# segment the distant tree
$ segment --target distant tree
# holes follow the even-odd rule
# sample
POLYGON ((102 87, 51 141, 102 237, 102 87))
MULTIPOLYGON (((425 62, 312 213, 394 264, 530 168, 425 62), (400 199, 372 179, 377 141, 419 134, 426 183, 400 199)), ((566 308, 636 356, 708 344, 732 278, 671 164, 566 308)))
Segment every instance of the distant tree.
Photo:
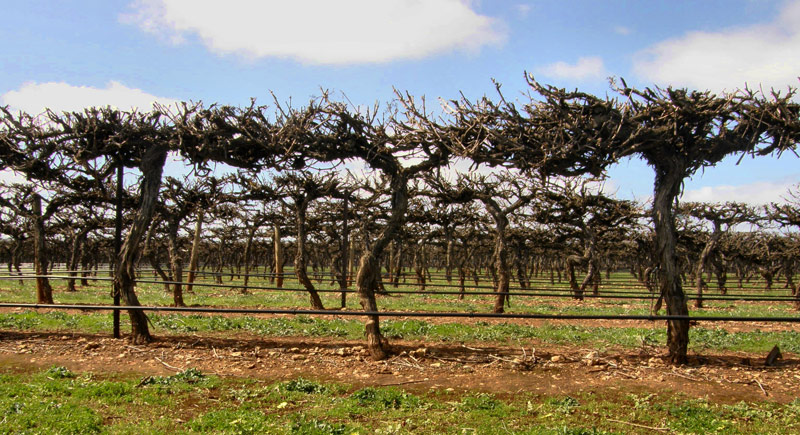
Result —
POLYGON ((309 295, 312 308, 321 310, 325 309, 320 297, 307 273, 308 252, 307 245, 308 210, 313 201, 335 195, 338 188, 338 181, 333 173, 321 175, 300 171, 294 171, 285 173, 275 178, 277 194, 275 197, 294 212, 296 231, 295 235, 296 240, 294 266, 294 270, 299 282, 303 285, 309 295))
POLYGON ((492 229, 494 249, 492 259, 493 267, 498 280, 495 287, 496 296, 493 313, 504 313, 504 306, 508 300, 511 273, 508 256, 509 252, 508 246, 509 220, 510 216, 529 204, 539 193, 540 187, 535 178, 517 177, 507 172, 486 176, 473 175, 459 177, 451 184, 441 179, 432 178, 428 180, 441 204, 461 204, 477 201, 483 204, 486 211, 493 221, 492 229))
POLYGON ((587 287, 592 284, 593 292, 597 296, 601 279, 601 264, 603 245, 609 236, 615 232, 633 231, 641 214, 635 203, 630 201, 613 199, 598 191, 600 186, 590 179, 563 179, 559 182, 551 183, 543 194, 544 203, 534 215, 537 220, 550 226, 566 229, 567 236, 579 239, 581 250, 579 254, 566 256, 567 274, 575 299, 582 300, 587 287), (576 282, 574 268, 579 265, 585 265, 588 271, 580 285, 576 282))
POLYGON ((103 216, 103 209, 95 207, 90 203, 60 209, 59 214, 55 216, 58 226, 58 230, 64 234, 69 246, 69 250, 66 260, 67 273, 71 278, 67 280, 67 291, 76 292, 76 279, 71 277, 77 277, 80 259, 90 233, 106 228, 113 227, 113 222, 103 216))
MULTIPOLYGON (((787 202, 782 204, 772 203, 765 207, 765 211, 769 219, 783 227, 792 227, 796 229, 800 228, 800 184, 789 190, 787 198, 787 202)), ((798 256, 796 249, 793 255, 787 256, 783 266, 785 275, 787 276, 787 283, 792 284, 792 279, 794 272, 794 263, 796 263, 798 256)), ((800 284, 791 289, 792 293, 795 297, 795 307, 800 311, 800 284)), ((793 243, 795 248, 800 247, 800 243, 793 243)))
MULTIPOLYGON (((711 233, 707 236, 706 241, 697 261, 694 273, 696 284, 697 297, 695 301, 695 308, 703 308, 703 289, 706 285, 703 275, 712 257, 716 253, 720 239, 733 227, 746 222, 755 223, 760 219, 753 207, 743 203, 729 202, 718 204, 688 202, 680 204, 676 212, 690 216, 696 219, 710 223, 712 227, 711 233)), ((726 293, 724 282, 720 289, 722 294, 726 293)))
MULTIPOLYGON (((0 234, 9 237, 8 243, 3 243, 4 250, 6 250, 8 258, 7 267, 9 276, 13 275, 15 270, 17 275, 22 275, 21 268, 21 258, 23 254, 23 245, 28 239, 28 232, 26 231, 23 219, 9 208, 0 206, 0 234)), ((24 283, 20 278, 20 284, 24 283)))
POLYGON ((43 198, 39 189, 32 184, 17 184, 5 185, 0 182, 0 204, 25 220, 25 227, 31 236, 33 242, 34 262, 36 273, 37 303, 44 304, 53 304, 53 290, 47 277, 51 259, 50 250, 47 240, 48 226, 49 222, 60 209, 68 207, 78 201, 77 197, 63 194, 56 194, 48 199, 43 198))

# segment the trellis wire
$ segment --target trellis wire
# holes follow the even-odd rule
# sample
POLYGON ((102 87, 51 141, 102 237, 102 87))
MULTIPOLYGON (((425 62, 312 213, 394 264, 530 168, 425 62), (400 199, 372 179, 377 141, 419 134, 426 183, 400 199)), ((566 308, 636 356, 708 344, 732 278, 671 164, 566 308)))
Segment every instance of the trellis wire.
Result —
POLYGON ((44 304, 0 303, 0 308, 58 309, 69 310, 102 311, 120 311, 189 312, 240 314, 320 315, 347 316, 421 317, 479 318, 502 319, 536 319, 559 320, 644 320, 648 321, 673 320, 704 321, 773 322, 800 323, 800 317, 748 317, 726 316, 692 316, 670 315, 602 315, 511 313, 451 312, 410 312, 388 311, 355 311, 333 310, 285 309, 231 308, 148 306, 81 305, 75 304, 44 304))
MULTIPOLYGON (((294 272, 270 273, 216 272, 199 270, 195 271, 183 270, 184 273, 193 273, 197 275, 205 275, 231 277, 250 277, 273 278, 281 277, 286 278, 291 278, 296 276, 294 272)), ((639 288, 646 287, 643 283, 633 279, 603 279, 599 287, 628 287, 639 288)), ((749 285, 745 288, 737 288, 737 291, 751 292, 766 291, 775 291, 785 281, 775 280, 775 286, 768 288, 764 286, 755 286, 749 285)), ((51 273, 57 272, 62 273, 111 273, 110 268, 98 269, 75 270, 61 269, 51 269, 51 273)), ((411 286, 423 286, 460 287, 460 284, 433 284, 429 281, 424 283, 404 281, 402 285, 411 286)), ((322 277, 336 279, 339 275, 328 272, 312 272, 309 277, 313 279, 322 279, 322 277)), ((536 283, 550 283, 550 278, 532 278, 527 282, 536 283)), ((69 277, 69 279, 85 279, 89 280, 98 279, 94 276, 85 276, 77 275, 69 277)), ((156 272, 155 269, 147 268, 137 269, 137 273, 148 272, 156 272)), ((402 276, 414 279, 416 275, 409 272, 403 272, 402 276)), ((562 278, 560 282, 554 285, 568 286, 568 281, 562 278)), ((493 288, 492 286, 478 285, 469 285, 473 288, 493 288)), ((460 277, 454 273, 451 277, 455 280, 460 277)), ((472 275, 468 275, 466 281, 472 281, 472 275)), ((525 287, 529 289, 543 289, 540 287, 525 287)), ((443 277, 443 274, 431 274, 432 276, 443 277)), ((710 289, 717 289, 712 281, 710 289)), ((384 285, 393 285, 393 283, 386 281, 384 285)), ((383 277, 390 277, 388 273, 383 273, 383 277)), ((20 270, 34 270, 30 268, 23 268, 20 270)), ((11 276, 21 276, 19 275, 7 275, 11 276)), ((348 279, 352 280, 352 275, 348 279)))
MULTIPOLYGON (((206 283, 198 282, 172 281, 137 279, 137 283, 158 284, 173 284, 190 285, 200 287, 215 287, 220 288, 296 292, 308 292, 303 288, 294 288, 248 285, 206 283)), ((734 294, 697 297, 689 295, 686 296, 687 300, 701 299, 705 301, 737 301, 754 302, 763 301, 786 302, 798 301, 793 297, 770 296, 752 297, 740 297, 734 294)), ((500 294, 493 291, 462 291, 392 290, 386 290, 385 294, 440 295, 487 296, 500 294)), ((533 296, 571 299, 575 298, 574 291, 568 290, 544 290, 557 293, 545 293, 528 291, 506 292, 502 293, 511 296, 535 297, 533 296)), ((652 298, 652 293, 610 294, 594 294, 589 291, 584 291, 580 297, 598 299, 618 299, 623 300, 627 299, 640 300, 652 298)), ((58 280, 81 279, 76 277, 53 275, 19 275, 17 276, 0 276, 0 280, 30 280, 43 277, 58 280)), ((319 293, 357 293, 351 289, 314 289, 319 293)), ((92 277, 91 280, 102 281, 114 281, 109 277, 92 277)), ((469 286, 474 289, 481 287, 469 286)), ((487 286, 482 288, 492 288, 487 286)), ((603 293, 613 293, 607 291, 603 293)))

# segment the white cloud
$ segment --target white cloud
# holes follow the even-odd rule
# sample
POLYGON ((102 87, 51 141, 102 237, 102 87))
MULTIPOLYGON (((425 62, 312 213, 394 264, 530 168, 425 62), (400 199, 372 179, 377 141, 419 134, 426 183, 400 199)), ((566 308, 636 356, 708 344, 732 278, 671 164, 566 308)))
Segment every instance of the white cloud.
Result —
POLYGON ((698 189, 684 191, 680 201, 717 202, 734 201, 747 203, 755 205, 766 204, 772 202, 783 203, 788 192, 791 187, 797 185, 797 178, 791 177, 786 179, 775 181, 762 181, 741 185, 728 185, 708 186, 698 189))
POLYGON ((633 31, 629 28, 624 26, 615 26, 613 30, 614 30, 614 32, 620 35, 626 36, 631 34, 632 32, 633 31))
POLYGON ((173 99, 151 95, 139 89, 130 88, 116 81, 110 81, 105 88, 98 88, 87 86, 76 86, 61 82, 48 82, 44 83, 28 82, 22 85, 19 89, 10 91, 0 96, 0 105, 8 105, 12 111, 21 110, 31 114, 39 114, 47 108, 57 112, 68 111, 79 111, 87 107, 102 107, 109 106, 123 110, 128 110, 136 108, 146 111, 151 109, 154 102, 169 105, 175 103, 173 99))
POLYGON ((765 90, 772 88, 785 90, 789 85, 796 87, 800 84, 797 78, 800 71, 800 1, 795 0, 786 4, 774 21, 770 23, 730 29, 718 32, 690 32, 681 37, 663 41, 640 52, 634 58, 634 72, 643 79, 661 84, 683 86, 703 90, 707 89, 717 92, 742 88, 747 84, 752 88, 762 85, 765 90))
POLYGON ((400 59, 416 59, 455 49, 475 51, 487 44, 501 44, 506 38, 504 26, 499 20, 479 14, 470 8, 470 0, 292 0, 227 0, 134 0, 129 14, 120 17, 123 22, 136 24, 144 31, 164 37, 175 43, 183 42, 188 35, 195 35, 212 51, 219 54, 235 54, 246 58, 283 57, 314 64, 380 63, 400 59))
POLYGON ((594 56, 592 57, 582 57, 578 59, 577 63, 571 64, 561 61, 537 69, 538 73, 547 77, 565 79, 578 80, 580 81, 590 79, 605 78, 607 75, 603 60, 600 57, 594 56))

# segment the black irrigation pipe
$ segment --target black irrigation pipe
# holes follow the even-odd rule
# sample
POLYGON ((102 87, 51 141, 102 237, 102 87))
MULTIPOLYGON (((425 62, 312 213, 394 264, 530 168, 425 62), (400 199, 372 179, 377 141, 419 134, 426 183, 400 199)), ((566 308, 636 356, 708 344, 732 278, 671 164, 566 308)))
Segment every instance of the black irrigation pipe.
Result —
MULTIPOLYGON (((243 276, 269 278, 281 276, 285 278, 297 276, 293 272, 275 273, 238 273, 194 271, 198 275, 205 275, 235 277, 243 276)), ((635 280, 613 280, 605 279, 600 284, 600 288, 618 287, 645 288, 645 284, 635 280)), ((460 288, 460 284, 443 284, 411 282, 404 280, 402 284, 408 286, 443 287, 460 288)), ((770 288, 764 287, 757 287, 737 288, 737 291, 751 292, 755 293, 763 291, 773 291, 786 289, 780 286, 782 282, 778 282, 776 286, 770 288)), ((109 273, 111 269, 89 270, 81 270, 51 269, 51 272, 80 274, 87 273, 109 273)), ((339 276, 328 272, 311 272, 310 279, 318 279, 322 276, 335 278, 339 276)), ((546 278, 529 280, 530 283, 550 283, 554 285, 565 286, 569 283, 562 281, 555 284, 546 278)), ((524 289, 548 291, 573 291, 567 288, 556 289, 539 287, 528 287, 524 289)), ((98 280, 97 275, 88 276, 76 275, 64 279, 98 280)), ((472 288, 493 288, 493 286, 485 285, 468 285, 472 288)), ((156 269, 138 269, 137 273, 148 272, 156 272, 156 269)), ((415 274, 403 273, 407 277, 414 278, 415 274)), ((719 287, 710 287, 711 291, 719 291, 719 287)), ((384 285, 394 285, 394 282, 384 282, 384 285)), ((10 275, 0 276, 0 278, 7 276, 28 276, 24 275, 10 275)), ((628 293, 620 292, 622 294, 637 294, 632 292, 628 293)), ((390 277, 385 272, 382 277, 390 277)), ((32 269, 24 268, 23 271, 32 269)), ((352 276, 347 280, 352 281, 352 276)))
MULTIPOLYGON (((201 270, 197 270, 193 272, 197 275, 230 276, 234 276, 238 277, 242 276, 257 277, 275 277, 279 276, 288 277, 292 277, 296 276, 293 272, 273 273, 247 273, 225 272, 214 272, 201 270)), ((641 287, 645 285, 636 279, 613 280, 615 279, 603 279, 600 286, 637 287, 641 287)), ((88 273, 111 272, 111 269, 93 269, 81 270, 51 269, 52 272, 67 273, 88 273)), ((329 272, 316 272, 310 271, 310 278, 317 278, 321 276, 335 278, 340 275, 329 272)), ((555 284, 548 278, 534 278, 527 281, 534 283, 550 283, 555 284)), ((415 274, 408 272, 403 272, 401 276, 408 278, 416 278, 415 274)), ((137 272, 156 272, 156 269, 146 268, 141 268, 137 272)), ((743 290, 767 290, 767 287, 749 287, 743 290)), ((405 282, 406 285, 422 285, 421 283, 405 282)), ((446 275, 434 273, 429 276, 442 277, 446 275)), ((389 277, 389 273, 382 273, 382 277, 389 277)), ((452 279, 458 279, 458 274, 453 274, 452 279)), ((31 268, 24 268, 20 270, 35 270, 31 268)), ((564 278, 557 284, 564 284, 564 278)), ((490 275, 481 274, 485 279, 490 275)), ((777 281, 776 284, 780 285, 783 281, 777 281)), ((472 275, 468 275, 468 280, 471 280, 472 275)), ((184 274, 192 271, 184 270, 184 274)), ((580 278, 586 275, 579 275, 580 278)), ((426 283, 425 285, 434 285, 426 283)))
MULTIPOLYGON (((281 275, 288 276, 294 276, 293 272, 284 272, 280 274, 270 272, 260 273, 251 273, 247 274, 243 273, 227 272, 215 272, 199 270, 194 273, 199 274, 221 276, 243 276, 247 275, 252 276, 268 277, 281 275)), ((629 285, 636 286, 642 284, 636 279, 623 279, 615 281, 609 279, 603 278, 604 281, 612 281, 617 283, 622 286, 629 285)), ((320 276, 339 277, 331 272, 319 272, 309 271, 309 275, 320 276)), ((433 277, 442 278, 448 276, 444 273, 440 272, 424 273, 425 277, 433 277)), ((550 282, 550 277, 534 277, 528 280, 530 282, 550 282)), ((402 277, 414 278, 417 276, 413 271, 406 270, 400 273, 402 277)), ((459 273, 454 269, 454 273, 450 274, 453 279, 459 279, 459 273)), ((491 275, 485 273, 480 273, 479 276, 487 277, 491 275)), ((387 273, 382 273, 384 277, 391 276, 387 273)), ((474 275, 470 274, 465 276, 470 278, 474 275)))
MULTIPOLYGON (((652 293, 648 291, 636 291, 614 290, 608 289, 614 287, 613 283, 605 286, 601 286, 599 292, 605 294, 628 295, 639 295, 643 297, 649 297, 652 293)), ((558 292, 563 293, 573 293, 576 291, 566 287, 557 288, 545 287, 532 287, 514 287, 519 290, 530 291, 558 292)), ((435 284, 425 284, 426 287, 443 288, 461 288, 461 285, 435 284)), ((465 287, 476 289, 493 289, 495 286, 481 285, 465 285, 465 287)), ((745 297, 752 296, 753 292, 747 294, 737 293, 727 293, 722 296, 740 296, 745 297)), ((403 286, 421 286, 421 285, 413 283, 404 283, 403 286)), ((586 289, 584 293, 592 293, 593 289, 586 289)), ((712 287, 711 291, 718 292, 718 289, 712 287)), ((385 286, 394 286, 390 283, 384 283, 385 286)), ((784 289, 772 289, 769 291, 779 291, 784 289)), ((695 287, 686 287, 690 289, 695 287)), ((762 297, 769 297, 768 295, 762 297)))
MULTIPOLYGON (((180 284, 202 286, 215 286, 233 288, 276 289, 282 289, 284 288, 260 286, 247 286, 232 284, 228 285, 224 284, 210 284, 198 282, 189 283, 184 281, 180 282, 158 280, 158 281, 138 279, 138 281, 146 283, 180 284)), ((638 296, 644 298, 651 297, 651 292, 647 291, 639 291, 609 290, 608 287, 613 287, 613 284, 607 284, 605 289, 601 289, 599 292, 607 295, 615 295, 638 296)), ((517 287, 517 289, 524 291, 555 292, 573 294, 574 290, 567 288, 533 287, 517 287)), ((433 294, 462 294, 459 292, 437 292, 421 290, 416 292, 412 291, 395 291, 387 290, 387 292, 392 293, 433 294)), ((10 276, 2 275, 0 279, 9 280, 35 278, 35 275, 22 275, 10 276)), ((426 287, 437 288, 461 288, 461 285, 439 284, 425 284, 426 287)), ((737 300, 743 297, 753 297, 752 294, 757 292, 751 292, 747 294, 739 293, 728 293, 721 296, 730 296, 737 300)), ((45 275, 40 276, 54 279, 81 279, 71 276, 45 275)), ((473 289, 494 289, 494 286, 484 285, 464 285, 473 289)), ((106 277, 92 277, 85 279, 92 280, 111 280, 114 278, 106 277)), ((341 292, 341 290, 326 290, 318 289, 317 292, 341 292)), ((403 286, 423 286, 418 283, 404 283, 403 286)), ((766 295, 760 298, 783 297, 766 295)), ((384 283, 385 286, 393 286, 393 283, 384 283)), ((589 294, 593 291, 591 290, 585 290, 585 294, 589 294)), ((784 289, 772 289, 769 291, 779 291, 784 289)), ((711 291, 720 291, 712 287, 711 291)), ((529 293, 519 293, 526 296, 529 293)), ((471 292, 474 294, 485 294, 479 293, 471 292)))
MULTIPOLYGON (((281 276, 294 278, 295 274, 291 272, 285 272, 281 274, 273 273, 246 273, 195 271, 196 274, 219 276, 236 276, 265 277, 263 278, 281 276)), ((600 286, 625 287, 644 287, 645 285, 638 280, 630 279, 622 280, 602 279, 600 286)), ((457 284, 436 284, 403 281, 404 285, 454 287, 461 286, 457 284)), ((310 272, 310 278, 314 279, 321 276, 335 278, 339 276, 328 272, 310 272)), ((556 285, 548 278, 535 278, 527 281, 531 283, 550 283, 556 285)), ((742 290, 772 290, 765 287, 750 287, 742 290)), ((408 278, 416 278, 415 274, 407 272, 403 272, 401 276, 408 278)), ((440 274, 431 274, 430 276, 443 277, 446 275, 440 274)), ((383 278, 387 278, 391 276, 387 273, 382 273, 383 278)), ((459 278, 456 273, 451 276, 454 280, 459 278)), ((559 282, 558 285, 568 285, 568 282, 559 282)), ((489 286, 482 286, 476 285, 475 287, 479 287, 492 288, 489 286)), ((469 281, 473 281, 471 275, 467 277, 469 281)), ((392 281, 383 283, 393 285, 392 281)), ((155 271, 152 269, 144 269, 148 271, 155 271)), ((488 275, 483 277, 488 278, 488 275)), ((718 287, 711 287, 715 289, 718 287)))
MULTIPOLYGON (((732 295, 720 296, 705 296, 699 298, 690 294, 685 299, 690 300, 702 299, 708 301, 732 301, 755 302, 762 301, 785 302, 794 302, 799 300, 793 297, 768 296, 743 298, 732 295)), ((191 285, 201 287, 210 287, 234 289, 266 290, 271 291, 300 292, 308 292, 303 288, 290 288, 247 285, 231 285, 211 283, 200 283, 196 282, 191 285)), ((475 291, 466 292, 454 291, 423 291, 387 290, 385 294, 441 295, 496 296, 498 292, 490 291, 479 292, 475 291)), ((582 297, 586 299, 614 299, 649 300, 654 299, 653 295, 649 293, 642 294, 642 296, 593 294, 589 292, 585 292, 582 297)), ((540 293, 539 292, 504 292, 508 296, 548 297, 570 299, 578 299, 571 293, 540 293)), ((72 279, 71 277, 54 275, 46 275, 40 276, 30 275, 12 277, 0 276, 0 280, 15 280, 24 279, 29 280, 44 276, 53 279, 72 279)), ((185 282, 137 279, 135 282, 155 284, 176 284, 189 285, 185 282)), ((314 289, 319 293, 356 293, 356 290, 344 289, 314 289)), ((93 280, 106 281, 114 281, 109 277, 98 277, 93 280)))
MULTIPOLYGON (((510 295, 523 296, 548 296, 559 297, 561 293, 569 297, 574 297, 574 290, 566 288, 524 287, 526 288, 517 288, 520 292, 511 292, 510 295), (550 292, 548 293, 535 293, 537 292, 550 292)), ((596 295, 590 290, 586 290, 583 297, 633 299, 645 299, 653 297, 651 292, 635 292, 608 290, 602 290, 596 295), (631 296, 629 297, 616 297, 621 296, 631 296)), ((394 290, 387 290, 386 293, 405 294, 433 294, 448 295, 452 294, 479 295, 487 295, 496 294, 491 286, 479 286, 469 285, 468 287, 474 289, 487 289, 492 291, 480 292, 440 291, 420 290, 416 291, 394 290)), ((777 295, 773 296, 767 295, 754 297, 752 294, 728 293, 724 295, 704 297, 713 301, 716 296, 722 300, 783 301, 795 299, 777 295)), ((294 289, 278 287, 250 285, 222 284, 195 282, 190 284, 196 286, 270 290, 299 291, 307 291, 304 289, 294 289)), ((39 277, 47 277, 53 279, 74 279, 73 277, 54 275, 19 275, 15 276, 0 276, 0 280, 33 279, 39 277)), ((186 281, 177 282, 171 281, 137 279, 138 282, 160 284, 176 284, 191 285, 186 281)), ((428 287, 445 288, 460 288, 460 285, 429 284, 428 287)), ((316 289, 317 292, 326 293, 340 293, 344 290, 336 289, 316 289)), ((90 280, 109 281, 114 279, 109 277, 95 277, 90 280)), ((346 290, 345 292, 355 292, 346 290)))
POLYGON ((62 309, 66 310, 71 309, 91 311, 123 311, 184 312, 220 313, 239 314, 272 314, 305 315, 364 316, 407 317, 432 317, 512 319, 589 320, 646 320, 650 321, 669 320, 710 321, 769 322, 800 323, 800 317, 759 317, 709 316, 653 315, 594 315, 511 313, 442 312, 408 312, 386 311, 361 311, 282 309, 230 308, 182 307, 90 305, 66 304, 42 304, 0 303, 0 308, 62 309))
MULTIPOLYGON (((293 292, 305 292, 308 290, 301 288, 289 288, 247 285, 232 285, 209 283, 202 283, 194 282, 192 286, 207 287, 222 287, 232 289, 244 289, 293 292)), ((493 291, 486 291, 482 292, 476 291, 465 292, 455 291, 425 291, 387 290, 387 294, 443 295, 462 295, 481 296, 498 295, 493 291)), ((791 297, 769 296, 743 298, 730 294, 723 296, 705 296, 701 299, 712 301, 773 301, 778 302, 797 301, 791 297)), ((548 291, 552 293, 522 292, 506 292, 510 296, 534 296, 564 298, 575 298, 571 290, 534 289, 542 291, 548 291)), ((653 295, 649 293, 634 293, 615 295, 601 294, 595 295, 589 292, 585 292, 582 298, 619 299, 643 300, 652 299, 653 295)), ((137 279, 137 282, 155 284, 178 284, 189 285, 185 282, 137 279)), ((320 293, 356 293, 356 290, 326 289, 315 289, 320 293)), ((30 275, 12 277, 0 276, 0 280, 34 279, 40 276, 30 275)), ((52 275, 45 275, 51 279, 72 279, 71 277, 52 275)), ((111 277, 97 277, 93 280, 106 281, 113 281, 111 277)), ((688 296, 687 300, 694 300, 698 297, 688 296)), ((491 289, 490 286, 478 287, 491 289)))

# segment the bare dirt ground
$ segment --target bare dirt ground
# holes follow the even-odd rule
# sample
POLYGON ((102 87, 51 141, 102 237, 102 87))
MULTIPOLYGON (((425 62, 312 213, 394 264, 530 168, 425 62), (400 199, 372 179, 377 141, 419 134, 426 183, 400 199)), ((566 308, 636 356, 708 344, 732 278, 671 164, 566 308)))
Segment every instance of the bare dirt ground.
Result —
POLYGON ((477 391, 508 395, 524 392, 547 395, 587 392, 618 394, 660 392, 682 393, 689 397, 704 397, 719 403, 766 400, 786 403, 798 398, 800 390, 800 360, 797 355, 786 354, 773 366, 764 366, 765 355, 711 352, 692 356, 689 366, 675 367, 663 363, 663 350, 658 348, 612 349, 599 352, 593 349, 528 342, 521 346, 468 345, 392 340, 393 356, 385 361, 370 361, 361 342, 300 337, 267 338, 244 334, 204 334, 162 337, 152 344, 136 347, 124 339, 116 340, 106 335, 0 331, 0 371, 23 371, 59 365, 74 371, 104 374, 167 375, 192 367, 218 376, 280 380, 299 377, 348 383, 358 386, 397 386, 414 391, 437 389, 452 391, 477 391))

